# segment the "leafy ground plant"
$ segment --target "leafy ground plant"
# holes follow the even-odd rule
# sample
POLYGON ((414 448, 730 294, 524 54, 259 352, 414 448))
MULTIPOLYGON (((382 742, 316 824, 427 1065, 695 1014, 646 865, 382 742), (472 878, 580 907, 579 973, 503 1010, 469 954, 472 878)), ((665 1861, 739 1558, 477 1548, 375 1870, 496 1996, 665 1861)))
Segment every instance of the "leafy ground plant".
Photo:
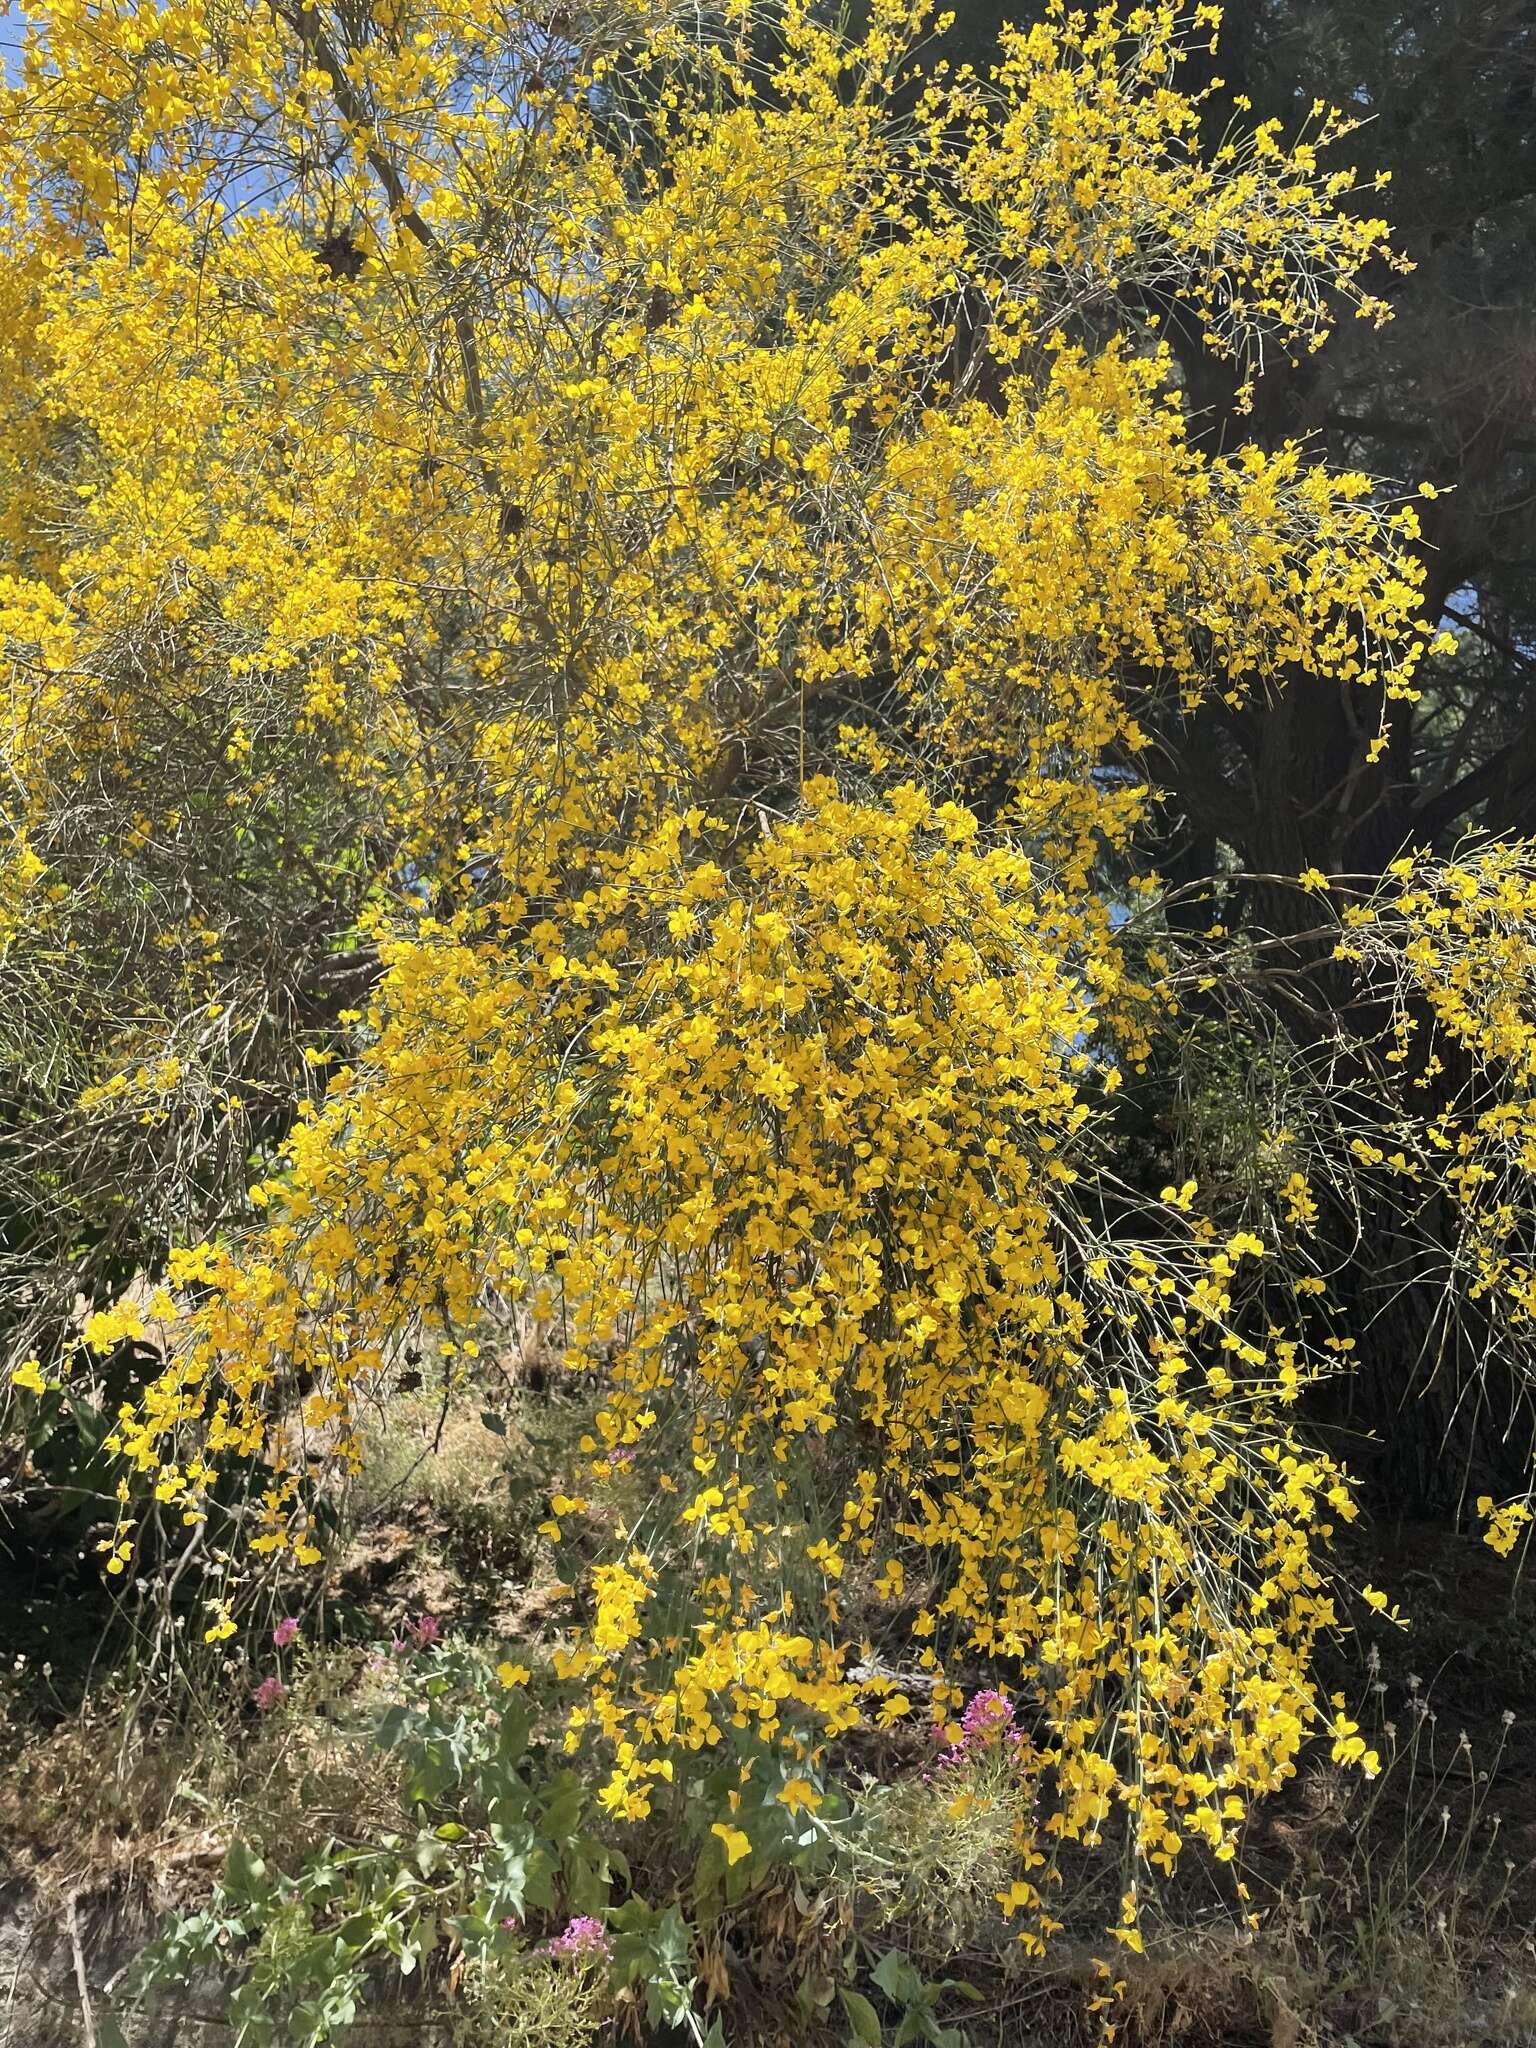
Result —
MULTIPOLYGON (((349 1698, 338 1699, 336 1662, 328 1663, 326 1758, 299 1772, 279 1815, 257 1798, 245 1810, 269 1821, 230 1845, 222 1876, 205 1905, 176 1916, 135 1967, 127 1995, 140 2009, 194 1981, 225 1981, 238 2040, 312 2048, 344 2038, 380 1996, 453 2041, 586 2042, 605 2024, 667 2030, 709 2048, 726 2042, 726 2014, 751 2026, 752 1994, 718 1972, 724 1948, 762 1935, 775 1901, 793 1893, 811 1924, 814 1897, 843 1869, 843 1886, 896 1863, 892 1823, 923 1854, 913 1815, 873 1800, 862 1813, 832 1787, 791 1780, 791 1797, 754 1809, 743 1801, 744 1773, 712 1765, 683 1791, 672 1837, 691 1833, 697 1850, 670 1896, 652 1904, 640 1887, 669 1884, 666 1867, 634 1872, 580 1772, 563 1764, 548 1709, 534 1706, 526 1669, 438 1639, 435 1629, 354 1664, 349 1698), (379 1785, 382 1766, 394 1788, 355 1805, 350 1828, 295 1837, 291 1816, 326 1812, 318 1781, 351 1758, 357 1782, 379 1785)), ((798 2009, 807 2038, 833 2038, 840 2017, 860 2039, 960 2048, 965 2036, 941 2015, 974 1992, 953 1977, 928 1978, 903 1947, 872 1943, 882 1923, 898 1934, 910 1900, 872 1897, 864 1936, 834 1917, 832 1946, 803 1951, 784 2017, 798 2009)), ((960 1754, 924 1776, 919 1807, 930 1814, 936 1800, 961 1819, 995 1794, 991 1771, 960 1754)), ((318 1695, 297 1672, 292 1685, 270 1674, 255 1691, 273 1733, 304 1704, 312 1716, 318 1695)))

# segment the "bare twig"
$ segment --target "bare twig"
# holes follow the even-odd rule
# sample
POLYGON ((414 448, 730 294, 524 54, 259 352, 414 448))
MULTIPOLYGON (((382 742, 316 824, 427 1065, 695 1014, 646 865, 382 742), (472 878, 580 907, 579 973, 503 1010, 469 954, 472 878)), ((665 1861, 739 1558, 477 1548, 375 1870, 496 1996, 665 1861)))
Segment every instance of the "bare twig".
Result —
POLYGON ((71 1943, 74 1969, 86 2048, 97 2048, 98 2040, 88 1982, 79 1925, 78 1904, 78 1891, 72 1889, 66 1901, 66 1921, 71 1943))

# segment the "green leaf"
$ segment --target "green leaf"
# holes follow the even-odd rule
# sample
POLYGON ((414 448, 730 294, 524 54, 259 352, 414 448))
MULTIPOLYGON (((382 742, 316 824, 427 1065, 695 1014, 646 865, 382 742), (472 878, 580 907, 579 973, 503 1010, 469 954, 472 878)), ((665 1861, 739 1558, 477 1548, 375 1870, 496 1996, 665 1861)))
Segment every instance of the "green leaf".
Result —
POLYGON ((260 1898, 270 1889, 265 1863, 245 1842, 238 1840, 231 1843, 226 1862, 225 1885, 228 1891, 242 1901, 260 1898))
POLYGON ((490 1432, 498 1437, 505 1438, 507 1434, 507 1427, 505 1419, 494 1411, 486 1410, 481 1412, 480 1419, 483 1426, 490 1432))
POLYGON ((662 1914, 656 1937, 657 1954, 672 1968, 680 1971, 691 1960, 692 1946, 688 1928, 676 1906, 670 1904, 662 1914))
POLYGON ((557 1843, 565 1844, 577 1833, 585 1801, 585 1790, 576 1772, 567 1770, 559 1773, 552 1781, 542 1801, 542 1824, 544 1832, 557 1843))
POLYGON ((541 1844, 529 1861, 526 1886, 528 1903, 545 1911, 553 1910, 555 1902, 555 1871, 548 1851, 541 1844))
POLYGON ((878 2048, 882 2038, 882 2028, 874 2007, 868 1999, 856 1991, 842 1989, 839 1995, 854 2038, 866 2048, 878 2048))
POLYGON ((884 1955, 872 1973, 874 1983, 893 2001, 905 2007, 924 2002, 925 1984, 920 1974, 906 1957, 893 1950, 884 1955))
MULTIPOLYGON (((498 1707, 501 1717, 496 1749, 497 1761, 504 1766, 511 1766, 525 1755, 532 1723, 528 1709, 520 1700, 504 1696, 498 1707)), ((526 1791, 519 1781, 517 1791, 526 1791)))
POLYGON ((702 1909, 714 1896, 721 1884, 726 1867, 724 1847, 717 1836, 709 1835, 702 1843, 693 1874, 693 1898, 697 1908, 702 1909))
POLYGON ((382 1717, 374 1735, 376 1747, 386 1751, 397 1747, 408 1733, 413 1732, 416 1722, 416 1717, 412 1710, 402 1704, 397 1703, 390 1706, 382 1717))
POLYGON ((574 1913, 600 1915, 607 1903, 609 1887, 606 1874, 584 1855, 574 1850, 567 1850, 563 1863, 563 1875, 571 1908, 574 1913))
POLYGON ((360 1952, 369 1947, 379 1930, 379 1924, 374 1914, 366 1909, 353 1914, 343 1921, 338 1931, 337 1940, 349 1950, 360 1952))
POLYGON ((421 1959, 419 1939, 419 1923, 413 1922, 411 1926, 397 1937, 395 1952, 401 1975, 407 1977, 414 1973, 421 1959))
POLYGON ((724 1887, 727 1904, 736 1905, 744 1898, 754 1882, 757 1874, 753 1858, 749 1854, 734 1864, 727 1863, 724 1872, 724 1887))

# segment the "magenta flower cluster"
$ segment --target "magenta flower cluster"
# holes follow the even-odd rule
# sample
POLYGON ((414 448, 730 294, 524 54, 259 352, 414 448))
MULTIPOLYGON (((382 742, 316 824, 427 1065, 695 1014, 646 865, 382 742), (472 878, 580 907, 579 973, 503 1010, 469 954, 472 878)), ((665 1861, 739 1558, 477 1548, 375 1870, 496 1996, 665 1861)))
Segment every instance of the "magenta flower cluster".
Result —
POLYGON ((548 1954, 563 1959, 607 1961, 611 1953, 609 1939, 600 1921, 591 1916, 583 1915, 571 1919, 566 1928, 548 1943, 548 1954))
MULTIPOLYGON (((251 1697, 259 1711, 267 1712, 278 1705, 287 1694, 288 1688, 276 1673, 264 1677, 254 1688, 251 1697)), ((291 1646, 300 1635, 300 1623, 297 1617, 287 1616, 280 1620, 273 1632, 272 1639, 275 1649, 280 1652, 291 1646)))
POLYGON ((392 1648, 397 1653, 412 1649, 423 1650, 442 1641, 442 1629, 438 1618, 430 1612, 425 1612, 418 1617, 408 1617, 404 1625, 404 1635, 396 1634, 392 1640, 392 1648))
POLYGON ((963 1742, 971 1747, 989 1743, 999 1735, 1014 1728, 1016 1710, 1002 1693, 995 1690, 982 1690, 973 1695, 962 1716, 963 1742))
MULTIPOLYGON (((959 1741, 943 1749, 935 1759, 935 1769, 952 1770, 974 1760, 981 1754, 1001 1751, 1016 1752, 1024 1741, 1023 1731, 1017 1726, 1015 1708, 1005 1695, 994 1689, 983 1689, 974 1694, 964 1710, 959 1741)), ((934 1730, 936 1739, 943 1740, 938 1731, 934 1730)))

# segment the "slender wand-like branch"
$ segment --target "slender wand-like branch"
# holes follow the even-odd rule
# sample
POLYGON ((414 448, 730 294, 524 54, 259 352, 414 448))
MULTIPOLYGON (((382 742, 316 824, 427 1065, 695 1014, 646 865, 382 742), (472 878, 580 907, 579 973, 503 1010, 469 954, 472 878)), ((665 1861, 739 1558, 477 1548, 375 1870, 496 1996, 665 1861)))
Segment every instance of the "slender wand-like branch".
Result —
POLYGON ((466 411, 477 439, 487 417, 477 338, 471 313, 457 298, 457 281, 438 237, 409 196, 399 168, 378 141, 375 125, 343 62, 326 34, 317 6, 304 3, 291 11, 277 4, 273 12, 298 38, 303 48, 326 77, 341 118, 351 128, 368 137, 364 158, 385 193, 391 217, 428 252, 450 297, 450 314, 462 367, 466 411))

